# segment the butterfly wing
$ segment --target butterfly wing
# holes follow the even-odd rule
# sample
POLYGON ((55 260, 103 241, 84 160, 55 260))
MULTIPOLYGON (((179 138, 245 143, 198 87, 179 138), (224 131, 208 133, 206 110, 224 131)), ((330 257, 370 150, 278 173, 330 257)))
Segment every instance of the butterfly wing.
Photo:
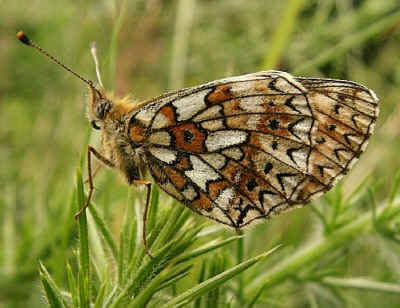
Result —
POLYGON ((240 228, 259 218, 267 217, 298 205, 305 204, 312 198, 330 189, 348 170, 358 158, 373 131, 378 111, 377 99, 374 93, 366 87, 348 81, 321 79, 295 78, 286 73, 277 71, 265 71, 214 81, 197 87, 189 88, 160 97, 146 104, 131 119, 130 128, 132 139, 140 126, 147 165, 155 181, 168 193, 198 213, 233 227, 240 228))

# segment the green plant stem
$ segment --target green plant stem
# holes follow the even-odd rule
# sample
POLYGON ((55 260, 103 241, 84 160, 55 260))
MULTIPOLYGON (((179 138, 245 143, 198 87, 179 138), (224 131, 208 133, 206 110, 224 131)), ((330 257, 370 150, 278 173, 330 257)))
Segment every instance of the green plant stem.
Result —
MULTIPOLYGON (((80 298, 81 299, 80 303, 81 307, 89 307, 89 279, 90 265, 89 252, 88 233, 88 229, 86 211, 85 211, 78 217, 79 229, 79 241, 80 245, 79 250, 79 265, 82 272, 81 279, 79 283, 81 287, 80 298)), ((78 167, 76 176, 77 194, 77 199, 78 209, 82 208, 86 202, 84 193, 82 175, 81 169, 78 167)))
POLYGON ((362 278, 346 278, 348 279, 333 277, 326 277, 321 281, 325 284, 330 286, 348 288, 362 289, 367 290, 399 294, 400 292, 400 285, 392 283, 381 282, 369 280, 362 278))
MULTIPOLYGON (((239 264, 243 262, 244 256, 244 243, 243 232, 242 230, 238 230, 237 233, 238 237, 239 235, 240 237, 237 242, 237 264, 239 264)), ((238 278, 238 286, 237 297, 239 302, 242 303, 243 301, 244 284, 243 281, 243 275, 239 275, 238 278)))
POLYGON ((170 88, 173 89, 182 88, 184 81, 184 75, 186 63, 189 38, 188 37, 193 18, 194 12, 196 5, 196 0, 178 0, 178 6, 176 16, 174 35, 172 46, 171 72, 170 79, 170 88))
MULTIPOLYGON (((112 84, 112 89, 115 89, 116 75, 116 62, 118 47, 118 36, 120 32, 123 22, 126 11, 126 0, 122 0, 120 9, 118 15, 116 14, 117 18, 113 31, 110 46, 109 65, 110 81, 112 84)), ((117 2, 114 4, 117 5, 117 2)), ((116 10, 117 12, 117 8, 116 6, 116 10)))
MULTIPOLYGON (((360 216, 359 218, 352 222, 311 244, 290 257, 286 258, 283 262, 277 265, 253 281, 249 283, 246 289, 246 298, 250 298, 254 297, 261 287, 267 289, 272 287, 295 275, 304 268, 326 254, 342 246, 360 236, 360 234, 370 231, 374 228, 373 216, 371 211, 360 216)), ((399 214, 400 207, 400 203, 392 204, 392 212, 385 217, 389 220, 399 214)), ((378 215, 383 212, 386 206, 380 206, 376 214, 378 215)))
POLYGON ((285 11, 280 19, 279 26, 277 26, 274 34, 265 56, 264 58, 263 69, 275 69, 279 62, 284 49, 289 39, 294 27, 296 23, 296 17, 303 6, 304 0, 289 0, 285 11))

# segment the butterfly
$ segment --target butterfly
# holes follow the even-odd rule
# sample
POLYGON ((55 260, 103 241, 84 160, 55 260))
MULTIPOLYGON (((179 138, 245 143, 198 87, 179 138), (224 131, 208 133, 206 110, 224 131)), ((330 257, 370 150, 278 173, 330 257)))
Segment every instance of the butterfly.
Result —
MULTIPOLYGON (((149 172, 155 183, 171 196, 198 214, 237 229, 244 227, 259 219, 268 217, 304 204, 331 189, 351 168, 366 148, 369 138, 373 133, 379 112, 378 99, 373 91, 355 82, 343 80, 295 77, 285 72, 271 70, 222 79, 168 93, 139 104, 127 99, 111 99, 102 91, 93 86, 92 82, 77 75, 89 85, 91 92, 88 107, 89 119, 95 129, 100 130, 102 150, 88 146, 89 177, 91 173, 90 154, 94 155, 105 165, 120 170, 129 184, 147 184, 150 188, 151 182, 143 180, 149 172)), ((19 39, 26 44, 36 47, 25 35, 20 34, 19 39)), ((93 192, 91 187, 88 200, 93 192)))
MULTIPOLYGON (((373 132, 379 111, 377 98, 373 91, 354 82, 328 79, 296 78, 282 71, 262 71, 257 73, 222 79, 164 95, 136 107, 125 114, 122 126, 126 133, 123 148, 129 148, 130 152, 123 150, 106 154, 126 156, 124 166, 128 166, 132 156, 136 156, 133 172, 122 168, 129 181, 145 176, 138 171, 148 169, 156 183, 170 195, 197 213, 234 228, 240 228, 258 219, 267 217, 305 203, 331 189, 340 178, 349 171, 366 147, 368 139, 373 132)), ((103 140, 107 143, 116 138, 114 126, 103 140)), ((103 129, 108 130, 108 124, 103 121, 103 129)))

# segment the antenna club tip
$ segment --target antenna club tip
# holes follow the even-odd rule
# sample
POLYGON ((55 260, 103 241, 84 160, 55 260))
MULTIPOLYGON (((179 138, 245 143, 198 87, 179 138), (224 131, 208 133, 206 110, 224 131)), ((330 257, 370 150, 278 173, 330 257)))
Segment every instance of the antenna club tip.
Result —
POLYGON ((30 46, 31 44, 31 42, 29 38, 25 35, 23 31, 19 31, 16 35, 17 39, 21 41, 23 43, 30 46))

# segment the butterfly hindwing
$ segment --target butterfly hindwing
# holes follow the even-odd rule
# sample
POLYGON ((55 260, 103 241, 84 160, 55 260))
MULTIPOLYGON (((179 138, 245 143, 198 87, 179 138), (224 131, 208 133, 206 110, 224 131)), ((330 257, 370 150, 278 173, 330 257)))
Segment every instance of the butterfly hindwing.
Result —
POLYGON ((172 196, 200 214, 238 229, 256 219, 275 214, 299 204, 305 204, 312 198, 330 189, 358 158, 373 131, 378 112, 377 99, 372 91, 353 82, 325 79, 295 78, 286 73, 275 71, 266 71, 258 73, 223 79, 164 95, 144 104, 131 120, 129 130, 132 140, 137 139, 141 144, 147 165, 156 183, 172 196))

